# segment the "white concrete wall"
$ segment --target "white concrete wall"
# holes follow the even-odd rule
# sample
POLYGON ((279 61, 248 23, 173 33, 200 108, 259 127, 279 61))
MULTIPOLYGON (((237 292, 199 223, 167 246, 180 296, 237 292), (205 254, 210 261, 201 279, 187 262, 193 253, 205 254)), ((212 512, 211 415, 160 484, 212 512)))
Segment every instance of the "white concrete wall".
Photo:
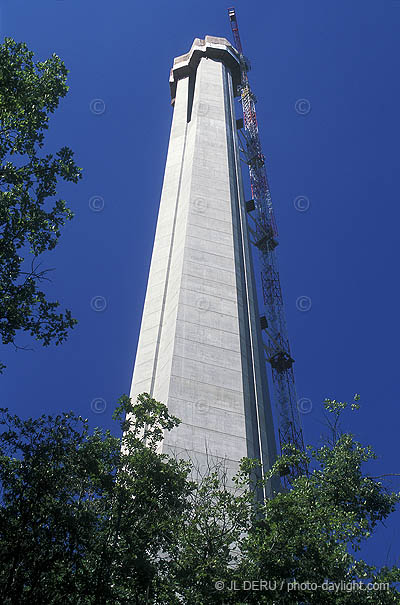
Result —
POLYGON ((243 456, 260 457, 267 468, 275 456, 275 443, 251 260, 237 147, 231 73, 221 60, 202 57, 197 68, 191 117, 188 123, 189 76, 178 80, 173 120, 153 253, 132 384, 131 397, 145 391, 166 404, 171 412, 182 420, 182 425, 164 436, 163 451, 191 458, 202 470, 215 460, 223 460, 226 467, 234 471, 243 456))

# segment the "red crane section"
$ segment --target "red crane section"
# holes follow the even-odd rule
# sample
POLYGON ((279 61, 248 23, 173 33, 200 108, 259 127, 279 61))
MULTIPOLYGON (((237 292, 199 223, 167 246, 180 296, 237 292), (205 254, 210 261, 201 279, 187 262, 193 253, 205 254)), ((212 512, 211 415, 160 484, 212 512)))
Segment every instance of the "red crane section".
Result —
POLYGON ((236 16, 236 13, 234 8, 228 8, 228 13, 234 38, 235 43, 235 47, 242 55, 242 47, 239 32, 236 16))
MULTIPOLYGON (((251 90, 247 76, 248 62, 243 55, 235 9, 229 7, 228 12, 236 48, 240 54, 242 74, 240 96, 243 113, 243 128, 238 130, 241 152, 249 170, 252 199, 246 203, 249 230, 254 246, 258 249, 261 269, 261 281, 265 310, 261 320, 266 360, 271 365, 274 398, 278 415, 280 451, 285 454, 285 446, 295 446, 297 450, 305 451, 299 414, 293 369, 294 360, 291 355, 284 312, 281 288, 275 249, 278 244, 277 231, 264 157, 261 146, 256 113, 256 99, 251 90)), ((292 478, 308 472, 304 463, 290 469, 292 478)), ((286 477, 285 483, 290 483, 290 478, 286 477)))

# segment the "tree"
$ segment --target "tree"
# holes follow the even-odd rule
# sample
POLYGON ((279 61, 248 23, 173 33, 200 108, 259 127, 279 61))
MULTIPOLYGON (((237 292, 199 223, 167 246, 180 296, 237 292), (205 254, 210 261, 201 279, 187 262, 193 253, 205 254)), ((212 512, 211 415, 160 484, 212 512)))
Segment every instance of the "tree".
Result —
POLYGON ((304 459, 309 465, 309 473, 292 481, 292 486, 264 503, 255 500, 255 461, 244 460, 234 482, 229 481, 222 465, 215 467, 196 484, 190 477, 195 470, 187 463, 157 452, 164 432, 175 428, 180 422, 163 405, 144 393, 134 405, 126 395, 120 399, 114 416, 123 432, 121 439, 98 429, 90 434, 87 421, 71 413, 23 421, 3 410, 0 422, 4 429, 0 437, 0 480, 2 488, 0 515, 0 589, 5 605, 32 603, 49 604, 78 604, 197 605, 265 603, 287 604, 399 604, 400 595, 395 586, 400 580, 399 568, 376 568, 355 557, 361 543, 371 535, 377 524, 389 516, 400 499, 400 494, 390 493, 378 480, 363 473, 362 465, 375 456, 370 448, 362 446, 352 435, 341 431, 339 422, 343 412, 359 405, 326 400, 325 406, 330 418, 330 434, 322 447, 309 447, 307 453, 290 450, 277 461, 263 481, 304 459), (386 584, 378 590, 365 590, 368 582, 386 584), (349 586, 352 581, 362 582, 363 589, 349 586))
POLYGON ((134 406, 127 397, 121 398, 115 414, 125 432, 122 438, 113 437, 109 432, 97 429, 89 436, 88 421, 71 413, 23 421, 3 410, 0 424, 7 429, 0 435, 2 502, 0 517, 0 591, 3 604, 46 603, 74 604, 133 603, 148 603, 158 581, 159 554, 171 537, 192 484, 186 481, 188 471, 185 464, 171 460, 155 451, 163 430, 176 426, 177 420, 169 416, 164 406, 144 394, 134 406), (133 421, 122 419, 126 412, 132 415, 133 421))
POLYGON ((380 569, 355 556, 362 542, 371 536, 376 526, 387 518, 400 500, 400 494, 389 492, 381 482, 363 472, 363 465, 376 457, 371 448, 362 446, 352 435, 341 431, 340 420, 346 409, 357 411, 359 396, 350 404, 328 399, 324 402, 329 430, 322 447, 309 446, 306 453, 289 448, 264 478, 265 483, 288 468, 303 467, 304 461, 310 470, 306 475, 292 480, 291 488, 276 494, 274 498, 260 503, 255 498, 254 470, 258 461, 243 459, 240 471, 232 484, 227 482, 224 467, 211 470, 190 493, 174 538, 168 549, 169 559, 162 575, 169 603, 197 605, 224 603, 274 603, 297 604, 320 603, 391 604, 400 602, 400 595, 394 584, 400 582, 400 569, 384 567, 380 569))
MULTIPOLYGON (((68 309, 65 314, 55 312, 60 303, 48 301, 45 294, 37 285, 48 279, 48 270, 41 269, 38 258, 42 253, 55 247, 61 234, 61 228, 73 215, 62 198, 55 200, 58 178, 75 183, 81 178, 81 169, 75 165, 72 151, 67 147, 63 147, 54 154, 40 156, 39 152, 44 144, 44 132, 48 127, 49 116, 58 106, 60 98, 65 96, 68 90, 66 80, 68 72, 59 57, 54 54, 43 62, 33 62, 33 54, 24 43, 18 43, 7 37, 0 47, 0 287, 0 334, 4 344, 12 343, 17 349, 16 336, 19 331, 27 331, 45 346, 54 341, 57 345, 65 340, 69 330, 77 323, 68 309)), ((5 368, 4 364, 0 364, 0 371, 5 368)))
POLYGON ((170 576, 175 578, 177 592, 183 587, 194 587, 195 595, 185 599, 183 603, 215 603, 336 604, 387 604, 400 603, 400 594, 394 586, 400 581, 400 569, 385 567, 378 569, 355 556, 362 542, 370 537, 378 523, 386 519, 400 500, 400 493, 391 493, 378 481, 364 474, 362 467, 369 460, 376 458, 371 448, 362 446, 351 434, 341 432, 340 419, 346 409, 358 410, 357 396, 352 404, 327 399, 325 404, 330 432, 321 447, 307 447, 307 453, 288 448, 287 453, 279 458, 264 480, 299 465, 300 459, 309 466, 308 474, 292 480, 291 488, 283 490, 267 501, 248 507, 248 500, 242 501, 252 493, 250 479, 255 461, 243 461, 238 483, 244 491, 240 496, 234 496, 222 507, 223 496, 216 496, 222 485, 217 481, 209 485, 206 501, 214 500, 214 510, 210 513, 209 508, 189 510, 187 526, 182 527, 179 541, 179 556, 171 562, 170 576), (217 512, 221 517, 223 509, 225 513, 224 521, 213 525, 215 546, 224 541, 225 555, 223 569, 219 558, 202 561, 201 554, 205 549, 201 541, 205 529, 217 512), (187 557, 194 550, 189 560, 194 563, 185 567, 186 585, 180 581, 181 568, 187 557), (207 578, 208 592, 200 581, 199 578, 207 578), (367 588, 369 584, 375 584, 375 590, 367 588), (234 522, 240 518, 239 528, 234 522), (238 518, 237 509, 243 514, 238 518), (239 556, 232 555, 239 549, 239 556))

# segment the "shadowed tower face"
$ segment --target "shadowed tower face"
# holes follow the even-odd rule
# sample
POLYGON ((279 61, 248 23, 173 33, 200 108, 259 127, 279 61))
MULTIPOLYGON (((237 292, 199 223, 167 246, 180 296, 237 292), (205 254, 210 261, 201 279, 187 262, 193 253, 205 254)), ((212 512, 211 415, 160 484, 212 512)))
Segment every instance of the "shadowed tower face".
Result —
POLYGON ((265 469, 270 467, 276 455, 276 449, 248 232, 239 158, 234 105, 234 93, 240 81, 240 67, 237 53, 226 39, 206 36, 204 41, 196 38, 189 53, 174 60, 170 81, 174 110, 158 219, 130 397, 146 392, 167 405, 170 412, 182 419, 182 424, 164 436, 162 451, 192 460, 198 468, 204 469, 211 463, 222 461, 229 471, 235 472, 242 457, 260 458, 265 469))

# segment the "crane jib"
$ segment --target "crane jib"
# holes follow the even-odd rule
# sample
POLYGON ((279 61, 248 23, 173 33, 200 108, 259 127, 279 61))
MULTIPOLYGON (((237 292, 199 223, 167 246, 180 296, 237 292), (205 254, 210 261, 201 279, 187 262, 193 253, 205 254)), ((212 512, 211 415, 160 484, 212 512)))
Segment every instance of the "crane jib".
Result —
MULTIPOLYGON (((261 318, 261 324, 266 360, 271 368, 274 398, 278 417, 278 431, 281 453, 285 454, 285 449, 293 447, 302 452, 305 450, 298 406, 293 368, 294 359, 291 355, 282 298, 282 294, 275 250, 278 244, 278 235, 266 169, 259 133, 256 112, 256 99, 250 88, 247 75, 249 62, 244 58, 235 9, 229 7, 228 12, 236 50, 239 52, 242 72, 240 96, 243 113, 243 121, 238 121, 238 130, 242 159, 248 165, 252 198, 246 205, 247 215, 252 242, 258 251, 261 270, 261 284, 264 306, 264 313, 261 318)), ((290 479, 307 473, 306 463, 299 462, 287 469, 288 473, 284 481, 290 485, 290 479)))

